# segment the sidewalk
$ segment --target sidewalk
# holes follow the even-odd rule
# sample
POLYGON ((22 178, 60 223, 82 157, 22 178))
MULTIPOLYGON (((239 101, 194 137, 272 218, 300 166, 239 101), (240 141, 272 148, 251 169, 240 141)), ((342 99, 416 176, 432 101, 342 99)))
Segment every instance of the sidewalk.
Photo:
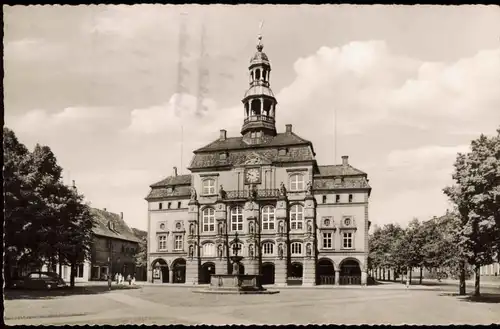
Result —
MULTIPOLYGON (((412 279, 412 283, 411 286, 429 286, 452 285, 459 285, 459 280, 449 279, 442 279, 440 282, 436 279, 422 279, 422 285, 419 284, 420 280, 418 279, 412 279)), ((500 290, 500 282, 496 281, 490 281, 480 280, 480 287, 484 287, 499 288, 500 290)), ((397 283, 401 284, 400 278, 396 281, 386 281, 388 280, 383 281, 381 280, 377 282, 385 284, 388 283, 397 283)), ((474 280, 466 280, 466 287, 474 287, 475 283, 474 280)))

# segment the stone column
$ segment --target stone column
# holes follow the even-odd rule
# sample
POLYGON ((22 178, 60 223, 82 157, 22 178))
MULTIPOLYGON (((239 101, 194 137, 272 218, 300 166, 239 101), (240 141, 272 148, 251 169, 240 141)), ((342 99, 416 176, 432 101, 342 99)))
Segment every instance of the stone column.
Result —
POLYGON ((169 283, 173 283, 174 281, 173 269, 171 268, 169 268, 169 283))
POLYGON ((264 115, 264 99, 262 98, 260 98, 261 104, 261 115, 264 115))
POLYGON ((316 284, 316 266, 314 259, 305 259, 303 263, 303 281, 302 285, 305 286, 315 286, 316 284))
POLYGON ((335 271, 335 285, 340 285, 340 272, 337 268, 335 271))
POLYGON ((278 286, 282 287, 287 285, 287 276, 286 259, 284 258, 282 259, 277 259, 275 262, 275 276, 274 281, 276 286, 278 286))
POLYGON ((362 285, 366 285, 367 283, 367 274, 366 270, 365 270, 361 272, 361 283, 362 285))

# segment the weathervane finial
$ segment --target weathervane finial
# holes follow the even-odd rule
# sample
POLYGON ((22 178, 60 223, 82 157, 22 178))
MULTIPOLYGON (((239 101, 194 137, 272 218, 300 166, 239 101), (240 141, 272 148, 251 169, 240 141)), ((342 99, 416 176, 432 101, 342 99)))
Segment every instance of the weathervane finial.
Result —
POLYGON ((259 52, 262 51, 263 47, 262 40, 262 31, 264 23, 264 20, 261 20, 259 25, 259 29, 258 40, 257 49, 259 52))

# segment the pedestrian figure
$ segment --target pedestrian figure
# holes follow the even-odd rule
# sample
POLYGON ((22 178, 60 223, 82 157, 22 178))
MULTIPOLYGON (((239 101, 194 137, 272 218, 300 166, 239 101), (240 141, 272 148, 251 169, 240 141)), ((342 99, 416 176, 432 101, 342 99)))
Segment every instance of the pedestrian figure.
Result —
POLYGON ((135 286, 135 276, 132 276, 131 282, 133 286, 134 284, 135 286))
POLYGON ((114 280, 115 280, 118 285, 119 283, 119 277, 118 273, 115 273, 114 280))
POLYGON ((127 275, 127 280, 129 284, 130 285, 131 285, 131 281, 132 279, 130 274, 127 275))
POLYGON ((119 278, 119 283, 120 285, 123 281, 123 277, 121 273, 118 274, 119 278))
POLYGON ((409 276, 407 273, 406 282, 406 288, 409 288, 410 283, 409 280, 409 276))

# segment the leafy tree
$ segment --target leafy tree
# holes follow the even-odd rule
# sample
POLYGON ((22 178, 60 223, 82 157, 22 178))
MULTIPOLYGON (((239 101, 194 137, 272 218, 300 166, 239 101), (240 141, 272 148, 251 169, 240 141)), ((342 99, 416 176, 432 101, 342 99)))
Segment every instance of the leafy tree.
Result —
POLYGON ((134 228, 132 228, 133 231, 136 237, 140 240, 139 244, 139 248, 136 254, 135 255, 136 266, 139 267, 146 267, 147 265, 147 232, 142 231, 134 228))
POLYGON ((480 266, 488 264, 492 262, 494 254, 498 254, 500 243, 500 129, 497 129, 498 135, 491 138, 481 135, 478 139, 471 142, 471 151, 465 154, 458 154, 454 167, 453 178, 455 182, 453 186, 444 188, 444 192, 456 206, 460 221, 460 227, 456 233, 463 259, 461 263, 462 272, 460 276, 461 285, 460 294, 465 294, 465 261, 474 266, 475 276, 475 295, 480 295, 480 277, 479 272, 480 266))

